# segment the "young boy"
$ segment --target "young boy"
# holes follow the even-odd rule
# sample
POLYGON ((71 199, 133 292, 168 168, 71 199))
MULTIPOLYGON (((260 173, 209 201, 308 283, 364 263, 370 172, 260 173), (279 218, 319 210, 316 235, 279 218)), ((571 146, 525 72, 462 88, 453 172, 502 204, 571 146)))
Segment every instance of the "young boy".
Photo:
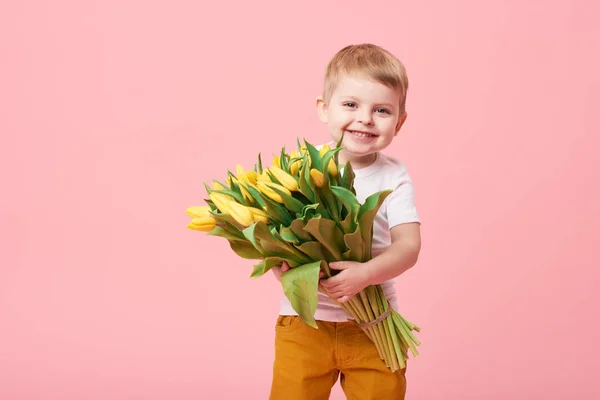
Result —
MULTIPOLYGON (((398 311, 393 279, 409 269, 416 263, 420 249, 420 220, 415 207, 412 182, 405 166, 399 161, 382 153, 398 133, 406 118, 405 106, 408 83, 406 72, 401 62, 389 52, 375 45, 365 44, 345 47, 334 56, 327 66, 323 94, 316 99, 319 119, 326 124, 332 139, 329 147, 334 147, 344 133, 343 148, 339 154, 340 165, 350 161, 355 173, 355 188, 358 199, 362 204, 369 195, 382 190, 393 189, 379 210, 374 222, 372 260, 362 263, 343 261, 329 264, 341 272, 335 276, 320 281, 323 288, 341 304, 369 285, 381 285, 391 306, 398 311)), ((307 326, 296 314, 287 298, 283 296, 276 327, 274 368, 270 400, 328 400, 331 389, 341 373, 340 383, 348 399, 367 400, 404 400, 406 388, 405 369, 391 373, 379 356, 375 346, 345 311, 323 293, 319 293, 318 306, 315 315, 319 329, 307 326)), ((285 262, 280 268, 274 268, 273 272, 278 279, 290 268, 285 262)))

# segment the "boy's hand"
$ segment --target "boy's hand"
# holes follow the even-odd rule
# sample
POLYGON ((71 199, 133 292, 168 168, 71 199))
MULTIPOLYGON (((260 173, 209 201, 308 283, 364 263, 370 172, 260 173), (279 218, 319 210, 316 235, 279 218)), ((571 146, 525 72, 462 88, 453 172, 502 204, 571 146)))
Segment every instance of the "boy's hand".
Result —
POLYGON ((341 272, 334 276, 320 281, 320 285, 325 289, 327 293, 341 303, 345 303, 346 301, 369 285, 370 276, 367 267, 362 263, 351 261, 338 261, 329 263, 331 269, 341 270, 341 272))
POLYGON ((273 272, 278 281, 281 281, 281 275, 286 272, 291 268, 287 262, 285 261, 283 261, 281 266, 279 267, 274 267, 271 269, 273 272))

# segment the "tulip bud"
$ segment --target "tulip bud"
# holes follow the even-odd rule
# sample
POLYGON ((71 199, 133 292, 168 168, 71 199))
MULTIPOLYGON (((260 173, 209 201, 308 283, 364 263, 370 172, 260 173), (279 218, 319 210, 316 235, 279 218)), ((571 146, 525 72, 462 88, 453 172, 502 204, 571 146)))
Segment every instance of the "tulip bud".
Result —
POLYGON ((211 207, 207 206, 191 206, 193 207, 188 207, 186 210, 187 215, 194 218, 200 218, 210 216, 209 212, 211 207))
POLYGON ((262 222, 267 223, 269 222, 269 218, 267 214, 264 211, 254 207, 248 207, 252 214, 255 222, 262 222))
POLYGON ((216 220, 210 216, 195 218, 191 220, 191 221, 187 226, 189 229, 201 231, 208 232, 214 229, 216 225, 216 220))
POLYGON ((258 173, 252 170, 250 170, 245 173, 246 178, 250 184, 256 184, 257 182, 258 173))
POLYGON ((295 178, 286 172, 281 169, 277 167, 272 167, 268 169, 271 173, 281 184, 283 186, 290 191, 294 191, 298 190, 298 184, 295 178))
POLYGON ((250 194, 246 188, 247 187, 243 184, 240 184, 239 187, 243 197, 245 200, 251 203, 254 203, 255 200, 254 199, 250 194))
POLYGON ((228 204, 229 210, 230 210, 229 214, 233 217, 236 222, 245 227, 250 226, 254 221, 253 215, 249 209, 245 206, 236 202, 232 199, 228 204))
POLYGON ((278 156, 274 156, 273 159, 273 166, 277 166, 277 167, 281 168, 280 157, 278 156))
POLYGON ((330 174, 335 177, 338 175, 338 170, 336 165, 333 159, 330 159, 329 163, 328 164, 328 169, 330 174))
POLYGON ((291 195, 291 193, 285 188, 281 186, 274 183, 264 182, 259 182, 256 187, 264 194, 271 199, 279 203, 283 203, 283 199, 281 197, 279 193, 272 189, 274 187, 281 191, 286 192, 291 195))
POLYGON ((330 146, 328 144, 324 144, 319 151, 321 156, 324 156, 329 150, 330 152, 330 146))
POLYGON ((290 173, 293 175, 297 175, 300 167, 301 165, 301 161, 300 160, 293 162, 290 166, 290 173))
POLYGON ((236 167, 236 175, 240 176, 245 174, 245 171, 243 167, 239 164, 237 164, 236 167))
POLYGON ((322 173, 316 169, 314 169, 314 168, 310 170, 310 176, 312 180, 317 187, 322 188, 324 185, 324 177, 322 173))
POLYGON ((264 169, 262 173, 263 174, 257 175, 257 183, 260 182, 272 182, 271 178, 269 177, 267 173, 267 169, 264 169))
POLYGON ((220 193, 216 193, 212 192, 209 196, 212 201, 217 207, 221 213, 228 214, 229 214, 229 209, 228 204, 231 200, 231 198, 230 197, 220 193))
POLYGON ((215 182, 214 182, 212 186, 212 189, 215 190, 225 190, 227 189, 220 184, 221 183, 215 182))

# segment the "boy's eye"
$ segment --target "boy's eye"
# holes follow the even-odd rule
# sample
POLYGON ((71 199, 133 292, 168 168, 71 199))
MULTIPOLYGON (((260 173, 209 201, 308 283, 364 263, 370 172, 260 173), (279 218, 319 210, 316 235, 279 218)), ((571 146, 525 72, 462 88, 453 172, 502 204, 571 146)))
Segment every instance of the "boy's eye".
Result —
POLYGON ((352 102, 351 102, 344 103, 344 106, 351 107, 355 107, 356 105, 356 104, 352 102))
POLYGON ((389 114, 390 113, 389 110, 388 110, 384 108, 378 108, 375 110, 379 113, 385 113, 389 114))

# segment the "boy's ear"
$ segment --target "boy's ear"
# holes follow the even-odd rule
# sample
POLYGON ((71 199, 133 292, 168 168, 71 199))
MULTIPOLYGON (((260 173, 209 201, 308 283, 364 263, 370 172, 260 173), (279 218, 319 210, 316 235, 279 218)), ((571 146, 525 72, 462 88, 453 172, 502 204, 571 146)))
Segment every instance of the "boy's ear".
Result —
POLYGON ((407 113, 405 111, 404 113, 399 119, 395 129, 395 133, 394 136, 396 136, 400 130, 405 121, 407 117, 407 113))
POLYGON ((326 123, 328 122, 327 111, 327 105, 324 100, 322 96, 318 96, 316 100, 317 111, 319 119, 322 121, 320 122, 326 123))

